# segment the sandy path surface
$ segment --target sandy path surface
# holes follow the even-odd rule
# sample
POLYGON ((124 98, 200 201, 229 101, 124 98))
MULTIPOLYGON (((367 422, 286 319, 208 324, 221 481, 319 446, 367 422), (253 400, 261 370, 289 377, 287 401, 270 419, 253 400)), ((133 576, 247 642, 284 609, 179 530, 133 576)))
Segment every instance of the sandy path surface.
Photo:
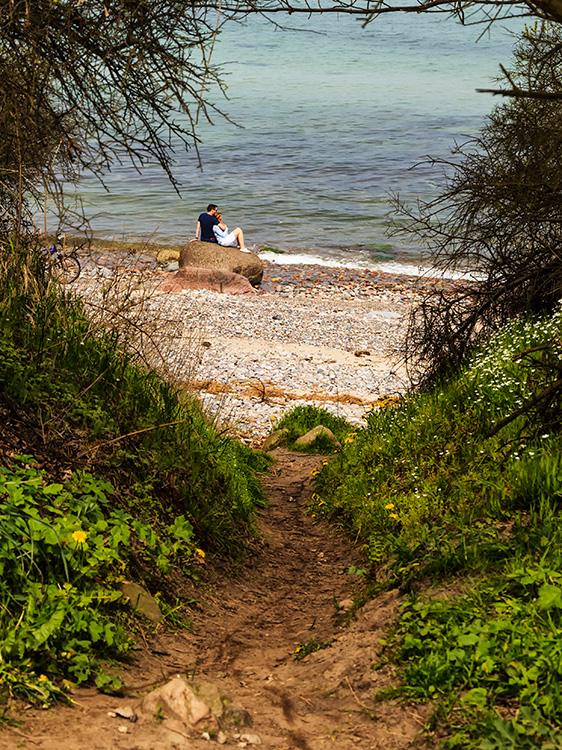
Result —
POLYGON ((121 696, 104 696, 89 688, 75 692, 75 707, 59 706, 43 712, 31 709, 17 716, 24 722, 0 733, 0 749, 37 748, 44 750, 200 750, 217 745, 216 725, 205 718, 194 726, 180 722, 166 708, 157 715, 142 713, 141 697, 177 674, 216 685, 250 714, 251 726, 225 728, 221 738, 228 747, 263 747, 272 750, 352 750, 401 750, 411 747, 425 720, 417 707, 375 701, 375 691, 393 684, 396 678, 390 668, 375 669, 385 628, 393 622, 399 602, 397 592, 390 592, 369 603, 350 620, 347 613, 350 600, 356 592, 358 577, 348 571, 351 564, 360 565, 360 552, 348 538, 303 512, 311 494, 310 472, 319 466, 322 457, 294 454, 278 448, 275 463, 264 482, 269 504, 259 518, 261 541, 254 549, 247 566, 240 573, 219 577, 210 590, 199 590, 191 613, 194 634, 165 631, 160 625, 154 637, 140 640, 135 663, 124 667, 125 688, 121 696), (108 717, 108 711, 130 708, 140 716, 136 723, 108 717), (325 645, 299 661, 294 658, 313 639, 325 645), (210 730, 211 740, 203 733, 210 730))

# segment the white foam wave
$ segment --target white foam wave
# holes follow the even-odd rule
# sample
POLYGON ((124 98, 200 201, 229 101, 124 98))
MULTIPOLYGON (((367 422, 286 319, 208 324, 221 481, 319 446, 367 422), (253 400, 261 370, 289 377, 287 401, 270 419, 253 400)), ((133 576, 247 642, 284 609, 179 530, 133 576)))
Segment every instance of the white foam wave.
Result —
POLYGON ((319 265, 332 268, 342 268, 371 270, 400 275, 423 276, 434 278, 460 279, 465 278, 479 278, 479 273, 472 271, 461 272, 455 271, 442 271, 423 265, 403 263, 394 261, 380 262, 373 262, 353 260, 337 260, 316 255, 303 253, 286 253, 281 254, 266 251, 258 253, 259 257, 273 264, 284 265, 319 265))

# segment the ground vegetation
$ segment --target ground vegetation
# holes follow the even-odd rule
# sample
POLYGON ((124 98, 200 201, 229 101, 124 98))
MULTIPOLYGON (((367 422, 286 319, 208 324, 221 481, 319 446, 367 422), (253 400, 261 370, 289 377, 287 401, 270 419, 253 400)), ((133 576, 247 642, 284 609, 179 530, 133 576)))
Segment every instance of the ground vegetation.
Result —
POLYGON ((4 697, 23 696, 31 702, 46 703, 80 682, 94 680, 101 690, 114 690, 120 681, 102 662, 125 658, 130 650, 132 633, 143 624, 130 615, 119 586, 126 579, 138 581, 160 598, 164 613, 175 610, 175 621, 181 618, 177 597, 191 598, 193 582, 201 579, 203 564, 212 558, 230 565, 244 558, 255 533, 254 512, 264 502, 257 476, 267 465, 267 460, 219 431, 194 398, 177 390, 170 381, 144 365, 127 340, 127 332, 95 325, 81 300, 50 282, 37 253, 20 248, 3 256, 0 277, 0 416, 3 425, 0 440, 0 516, 3 532, 0 542, 0 692, 4 697))
POLYGON ((517 748, 558 747, 562 743, 559 657, 561 597, 560 574, 560 499, 562 495, 558 395, 546 410, 538 396, 559 380, 555 369, 544 366, 551 356, 560 361, 561 310, 544 317, 512 321, 486 343, 456 375, 431 388, 369 413, 366 424, 316 476, 313 511, 352 531, 362 542, 371 565, 364 570, 371 594, 398 587, 406 597, 398 623, 386 641, 385 652, 376 669, 392 663, 400 665, 403 684, 380 694, 378 698, 420 701, 433 707, 425 729, 442 747, 517 748), (520 409, 534 400, 533 409, 520 409))
MULTIPOLYGON (((452 158, 435 160, 434 167, 442 169, 446 180, 445 188, 436 199, 409 207, 397 201, 400 231, 405 230, 427 246, 432 265, 444 273, 462 273, 465 277, 454 290, 433 290, 426 294, 412 313, 405 349, 412 377, 425 384, 463 363, 477 345, 520 313, 553 310, 560 295, 561 281, 561 170, 560 128, 561 102, 557 99, 518 98, 495 107, 480 135, 455 149, 452 158)), ((558 26, 543 23, 527 30, 515 51, 515 63, 505 77, 521 87, 538 89, 545 93, 561 92, 562 40, 558 26)))

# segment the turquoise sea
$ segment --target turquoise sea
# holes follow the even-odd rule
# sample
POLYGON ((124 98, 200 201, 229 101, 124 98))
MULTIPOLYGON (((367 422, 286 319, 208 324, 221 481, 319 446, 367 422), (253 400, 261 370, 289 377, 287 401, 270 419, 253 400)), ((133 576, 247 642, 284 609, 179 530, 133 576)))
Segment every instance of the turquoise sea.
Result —
MULTIPOLYGON (((197 217, 209 201, 218 203, 229 227, 243 227, 249 247, 271 246, 286 251, 277 259, 289 262, 303 259, 375 267, 379 264, 420 264, 420 249, 399 239, 385 236, 390 190, 408 200, 427 199, 437 195, 441 172, 420 163, 428 156, 447 157, 453 145, 476 133, 497 100, 474 89, 489 87, 502 64, 509 64, 514 40, 505 23, 498 23, 487 33, 482 26, 463 27, 451 19, 434 15, 385 15, 364 29, 355 17, 333 16, 275 18, 287 27, 283 31, 262 17, 227 26, 214 45, 213 62, 222 64, 229 99, 215 91, 214 101, 237 125, 215 116, 213 124, 201 119, 199 126, 203 171, 199 170, 195 153, 177 152, 176 172, 183 186, 179 197, 158 167, 147 167, 140 174, 129 166, 116 167, 106 180, 108 193, 94 179, 84 179, 78 188, 97 237, 182 243, 193 236, 197 217)), ((512 31, 522 27, 522 20, 510 21, 512 31)))

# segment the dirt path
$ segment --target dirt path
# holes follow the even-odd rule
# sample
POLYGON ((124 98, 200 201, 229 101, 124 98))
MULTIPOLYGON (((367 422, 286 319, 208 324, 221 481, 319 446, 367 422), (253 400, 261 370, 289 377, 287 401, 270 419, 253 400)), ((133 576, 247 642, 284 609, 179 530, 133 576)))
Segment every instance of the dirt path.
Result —
MULTIPOLYGON (((104 696, 89 688, 76 693, 77 706, 26 712, 23 725, 6 729, 0 736, 0 748, 41 748, 45 750, 165 750, 197 750, 217 743, 201 737, 205 726, 179 731, 176 725, 144 715, 135 724, 107 717, 108 711, 120 706, 137 709, 141 695, 178 673, 217 685, 249 712, 254 725, 248 731, 262 747, 278 750, 368 749, 395 750, 410 747, 424 720, 413 708, 373 702, 373 690, 391 684, 393 676, 387 669, 373 671, 380 639, 398 608, 396 594, 388 593, 363 608, 355 622, 346 625, 346 611, 336 605, 352 596, 358 580, 347 569, 359 561, 359 554, 350 541, 302 512, 311 494, 310 476, 322 459, 277 449, 275 463, 265 483, 269 504, 259 519, 263 543, 238 578, 218 581, 209 595, 203 594, 193 616, 194 634, 160 633, 150 642, 139 660, 125 671, 127 690, 122 698, 104 696), (331 644, 297 661, 294 650, 314 640, 331 644)), ((243 746, 233 729, 226 733, 227 747, 243 746)))

